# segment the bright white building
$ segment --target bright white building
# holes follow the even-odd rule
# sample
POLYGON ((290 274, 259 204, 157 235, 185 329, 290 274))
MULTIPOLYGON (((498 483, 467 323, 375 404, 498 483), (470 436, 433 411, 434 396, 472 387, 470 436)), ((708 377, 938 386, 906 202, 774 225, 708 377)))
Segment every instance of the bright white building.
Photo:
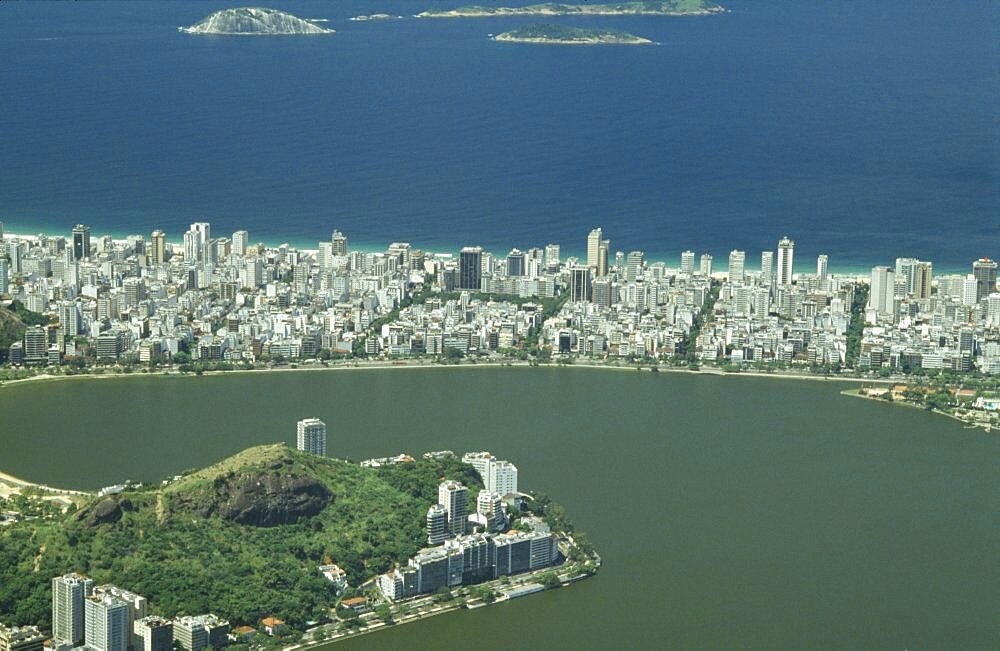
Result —
POLYGON ((327 448, 327 432, 325 423, 317 418, 310 418, 298 421, 297 426, 297 449, 301 451, 307 452, 321 456, 325 456, 327 448))

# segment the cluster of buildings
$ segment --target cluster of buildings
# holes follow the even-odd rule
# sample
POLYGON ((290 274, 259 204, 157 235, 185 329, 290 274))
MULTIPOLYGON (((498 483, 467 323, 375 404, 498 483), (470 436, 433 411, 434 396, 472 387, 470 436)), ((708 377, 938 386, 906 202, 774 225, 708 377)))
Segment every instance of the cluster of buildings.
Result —
POLYGON ((989 374, 1000 374, 1000 293, 997 288, 997 262, 987 258, 974 260, 969 274, 950 274, 933 276, 931 263, 910 258, 898 258, 894 267, 876 266, 871 271, 869 300, 866 309, 866 323, 860 349, 859 367, 863 369, 889 369, 895 372, 911 372, 917 370, 939 370, 962 373, 977 370, 989 374))
POLYGON ((210 614, 195 616, 183 616, 168 620, 149 613, 146 598, 112 585, 95 586, 93 580, 78 574, 68 574, 52 579, 52 630, 50 646, 53 651, 68 651, 73 648, 88 651, 171 651, 177 645, 188 651, 210 648, 222 648, 230 643, 230 626, 228 622, 210 614))
POLYGON ((803 362, 812 365, 844 366, 847 362, 847 338, 857 284, 855 279, 828 273, 828 255, 817 256, 815 273, 794 273, 795 243, 786 236, 778 242, 776 260, 774 250, 760 253, 760 270, 747 270, 745 251, 735 250, 729 254, 727 270, 721 275, 719 294, 712 314, 698 335, 696 349, 698 360, 739 365, 749 363, 759 364, 803 362))
POLYGON ((397 241, 381 252, 349 250, 347 237, 337 230, 314 250, 251 244, 247 230, 218 236, 207 222, 196 222, 183 235, 183 243, 169 243, 162 231, 115 240, 108 235, 93 239, 87 226, 75 226, 70 236, 4 236, 0 224, 0 296, 18 300, 30 311, 51 315, 53 324, 33 327, 4 354, 15 366, 94 361, 150 363, 174 360, 246 362, 323 358, 346 353, 400 357, 447 354, 450 350, 486 354, 524 347, 529 339, 557 354, 604 359, 644 357, 668 360, 682 351, 703 361, 734 363, 796 362, 832 366, 858 363, 862 368, 979 370, 1000 374, 1000 297, 996 285, 996 263, 986 259, 975 261, 971 274, 934 275, 931 262, 901 257, 894 267, 874 267, 870 279, 831 274, 827 255, 817 256, 815 273, 795 272, 795 243, 785 236, 750 269, 745 251, 732 250, 724 270, 707 253, 681 252, 679 268, 647 260, 643 251, 615 252, 601 227, 587 236, 586 258, 562 257, 558 243, 497 256, 479 247, 465 247, 456 254, 431 254, 397 241), (847 343, 855 292, 864 284, 871 290, 860 358, 847 360, 847 343), (554 296, 565 300, 558 312, 545 311, 554 296), (714 309, 707 319, 698 319, 710 304, 714 309))
POLYGON ((30 327, 22 340, 3 353, 13 365, 42 365, 92 361, 152 363, 181 359, 240 362, 268 359, 310 359, 326 354, 351 352, 357 334, 401 302, 411 287, 427 278, 423 254, 406 244, 393 244, 386 253, 347 252, 347 237, 336 231, 314 251, 302 251, 286 244, 270 248, 250 243, 247 230, 215 237, 208 222, 197 222, 183 234, 183 244, 169 243, 161 230, 117 240, 107 236, 92 239, 89 227, 77 225, 70 236, 4 236, 0 225, 0 295, 19 301, 30 311, 52 316, 53 325, 30 327))
POLYGON ((406 565, 398 567, 378 577, 378 587, 388 600, 397 600, 434 592, 440 589, 483 582, 505 576, 552 566, 558 559, 557 538, 542 520, 532 517, 529 531, 510 530, 507 509, 519 499, 517 488, 517 467, 508 461, 499 460, 487 452, 473 452, 463 456, 462 461, 473 465, 482 478, 485 488, 478 493, 473 504, 468 488, 459 482, 448 479, 439 485, 438 502, 427 510, 426 525, 428 546, 409 559, 406 565))

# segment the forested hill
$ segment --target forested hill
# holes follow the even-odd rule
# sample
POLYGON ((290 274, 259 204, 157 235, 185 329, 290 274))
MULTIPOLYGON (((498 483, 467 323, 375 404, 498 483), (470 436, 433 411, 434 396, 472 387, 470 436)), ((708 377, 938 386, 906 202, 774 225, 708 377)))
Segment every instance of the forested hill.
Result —
POLYGON ((443 477, 463 481, 474 495, 483 485, 474 469, 454 457, 373 468, 297 452, 282 445, 253 447, 216 465, 188 475, 170 485, 127 491, 115 497, 96 498, 79 510, 0 527, 0 620, 6 624, 50 626, 50 578, 73 571, 84 573, 99 583, 113 583, 149 598, 151 612, 168 617, 181 613, 214 612, 235 624, 257 625, 262 616, 274 615, 297 627, 310 619, 324 620, 335 598, 332 585, 317 570, 317 565, 333 562, 344 568, 354 586, 414 554, 425 542, 423 527, 427 507, 437 501, 437 487, 443 477))

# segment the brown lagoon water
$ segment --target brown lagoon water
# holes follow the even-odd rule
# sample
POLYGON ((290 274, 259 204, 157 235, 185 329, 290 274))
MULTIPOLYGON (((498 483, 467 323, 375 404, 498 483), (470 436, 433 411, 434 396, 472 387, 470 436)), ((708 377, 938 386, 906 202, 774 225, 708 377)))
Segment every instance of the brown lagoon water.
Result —
POLYGON ((663 647, 778 646, 991 647, 1000 640, 1000 438, 944 418, 842 396, 836 383, 567 369, 500 369, 492 368, 250 374, 194 378, 142 378, 40 383, 0 388, 0 469, 32 481, 91 489, 130 478, 149 481, 215 461, 252 444, 294 440, 295 420, 314 415, 328 422, 330 454, 354 459, 435 449, 490 450, 518 464, 522 487, 546 491, 565 504, 606 561, 598 577, 574 586, 488 608, 437 617, 350 641, 351 647, 663 647))

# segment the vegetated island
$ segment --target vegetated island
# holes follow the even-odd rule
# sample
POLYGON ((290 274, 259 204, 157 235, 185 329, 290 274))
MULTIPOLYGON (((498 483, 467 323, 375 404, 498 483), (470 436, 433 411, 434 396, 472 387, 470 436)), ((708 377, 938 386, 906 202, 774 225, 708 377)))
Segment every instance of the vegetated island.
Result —
POLYGON ((404 18, 402 16, 385 13, 376 13, 368 15, 361 15, 352 17, 347 20, 357 22, 387 20, 398 19, 404 18))
MULTIPOLYGON (((506 533, 474 533, 468 537, 481 542, 519 539, 526 531, 551 532, 555 558, 547 566, 515 575, 513 568, 435 587, 390 600, 383 596, 378 578, 415 555, 428 544, 427 509, 438 502, 442 477, 468 488, 470 511, 476 512, 476 494, 484 487, 479 471, 447 450, 415 458, 405 455, 365 465, 304 453, 276 444, 250 448, 212 466, 148 486, 128 484, 102 494, 67 495, 62 508, 42 490, 23 485, 5 499, 0 492, 0 622, 51 629, 51 578, 79 571, 99 584, 108 582, 148 598, 150 612, 163 617, 211 612, 238 626, 258 626, 263 617, 278 617, 288 625, 279 645, 333 639, 420 618, 433 612, 473 607, 578 580, 596 572, 601 561, 582 533, 574 532, 563 508, 538 492, 504 497, 506 533), (344 583, 330 577, 334 565, 344 583)), ((426 551, 432 555, 461 553, 438 546, 426 551)))
POLYGON ((584 29, 557 25, 533 25, 519 28, 493 36, 493 40, 503 42, 566 45, 641 45, 652 44, 653 41, 623 31, 611 30, 584 29))
POLYGON ((660 15, 667 16, 708 15, 725 12, 725 8, 708 0, 644 0, 611 4, 593 4, 581 5, 554 3, 545 3, 519 7, 492 7, 475 5, 459 7, 451 10, 429 10, 419 13, 417 17, 430 18, 479 17, 535 15, 553 16, 568 15, 660 15))
POLYGON ((335 30, 322 27, 312 22, 278 10, 259 7, 238 7, 226 9, 213 13, 191 26, 178 28, 182 33, 205 35, 298 35, 333 34, 335 30))

